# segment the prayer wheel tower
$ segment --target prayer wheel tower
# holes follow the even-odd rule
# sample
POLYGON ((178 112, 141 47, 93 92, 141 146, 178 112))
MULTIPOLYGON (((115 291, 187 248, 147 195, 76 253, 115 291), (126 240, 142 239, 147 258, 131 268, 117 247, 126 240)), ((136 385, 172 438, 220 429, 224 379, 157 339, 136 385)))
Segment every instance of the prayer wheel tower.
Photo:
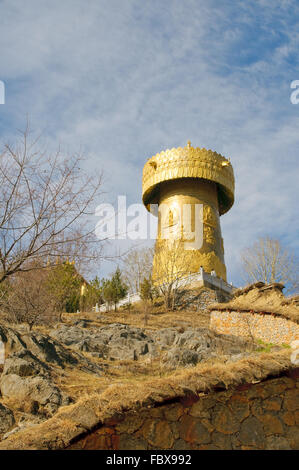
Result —
POLYGON ((196 274, 202 267, 205 272, 213 274, 226 282, 226 269, 224 261, 224 250, 220 224, 220 216, 228 211, 234 203, 234 173, 229 159, 213 151, 202 148, 194 148, 189 141, 187 146, 164 151, 148 159, 143 169, 142 192, 143 203, 150 212, 155 212, 158 217, 158 230, 153 268, 153 275, 158 269, 157 248, 169 245, 169 236, 165 237, 165 233, 182 241, 187 237, 188 255, 192 254, 192 262, 189 261, 188 272, 196 274), (190 233, 194 233, 196 226, 201 227, 202 237, 200 245, 190 248, 190 233), (187 230, 185 222, 186 213, 189 224, 187 230), (189 206, 189 212, 184 209, 189 206))

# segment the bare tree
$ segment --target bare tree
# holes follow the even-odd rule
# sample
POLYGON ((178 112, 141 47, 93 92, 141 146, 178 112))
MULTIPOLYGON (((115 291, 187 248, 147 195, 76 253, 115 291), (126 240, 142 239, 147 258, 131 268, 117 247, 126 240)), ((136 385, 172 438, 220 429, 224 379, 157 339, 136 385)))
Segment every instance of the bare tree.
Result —
POLYGON ((88 175, 82 168, 82 157, 79 155, 64 157, 58 148, 56 153, 50 154, 38 147, 39 139, 31 140, 28 126, 13 145, 5 144, 0 152, 0 283, 15 273, 33 270, 36 265, 33 261, 38 258, 44 260, 44 266, 51 266, 70 257, 78 263, 87 260, 93 259, 99 256, 99 244, 86 217, 93 213, 96 202, 101 186, 101 176, 88 175))
POLYGON ((48 271, 44 269, 38 269, 38 265, 35 270, 29 271, 25 273, 18 272, 10 276, 5 295, 1 299, 1 310, 8 321, 16 323, 27 323, 30 330, 34 324, 48 324, 58 320, 59 316, 56 312, 55 307, 55 298, 50 293, 47 284, 48 271))
POLYGON ((157 297, 158 292, 153 283, 152 278, 151 276, 147 278, 145 277, 144 276, 143 280, 140 285, 141 308, 144 314, 144 324, 146 327, 149 319, 150 309, 152 308, 153 304, 154 298, 157 297))
POLYGON ((188 277, 190 274, 190 266, 192 265, 193 257, 192 250, 185 249, 184 242, 178 239, 174 239, 172 240, 160 241, 156 243, 154 266, 153 280, 160 292, 164 300, 165 308, 173 310, 174 308, 177 295, 188 283, 188 277))
POLYGON ((242 254, 242 262, 245 280, 248 282, 256 282, 261 281, 268 283, 278 282, 286 285, 288 293, 299 289, 299 266, 298 261, 290 249, 284 248, 278 240, 272 239, 269 236, 264 238, 260 238, 252 247, 246 249, 242 254))
POLYGON ((135 293, 140 291, 140 286, 144 278, 150 278, 152 273, 153 259, 154 250, 151 246, 150 248, 138 248, 134 249, 127 254, 123 261, 123 267, 122 274, 123 278, 129 289, 131 293, 135 293))

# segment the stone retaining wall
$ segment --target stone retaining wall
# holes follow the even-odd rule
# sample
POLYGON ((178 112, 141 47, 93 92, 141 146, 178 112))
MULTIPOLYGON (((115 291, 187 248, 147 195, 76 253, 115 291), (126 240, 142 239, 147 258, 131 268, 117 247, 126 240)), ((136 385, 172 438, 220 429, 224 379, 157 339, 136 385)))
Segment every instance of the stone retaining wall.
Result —
POLYGON ((289 377, 282 377, 269 380, 256 384, 243 385, 234 390, 222 391, 207 394, 195 395, 177 401, 141 411, 134 414, 130 412, 110 420, 100 427, 69 446, 68 449, 78 449, 93 450, 97 449, 120 450, 147 449, 175 449, 182 450, 197 449, 201 450, 210 449, 220 450, 229 449, 299 449, 299 371, 298 369, 289 377))
POLYGON ((293 341, 299 339, 299 325, 287 319, 281 317, 267 314, 231 311, 220 311, 214 310, 211 312, 210 323, 210 328, 219 333, 245 337, 250 338, 260 339, 267 343, 282 344, 284 343, 289 344, 293 341))

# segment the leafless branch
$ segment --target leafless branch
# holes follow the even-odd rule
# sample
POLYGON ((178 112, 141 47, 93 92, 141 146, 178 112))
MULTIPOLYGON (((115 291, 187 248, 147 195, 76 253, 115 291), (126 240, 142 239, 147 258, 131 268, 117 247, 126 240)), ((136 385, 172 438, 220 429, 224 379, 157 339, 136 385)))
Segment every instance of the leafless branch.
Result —
POLYGON ((34 140, 29 138, 29 125, 14 145, 5 144, 0 152, 0 283, 13 274, 34 269, 33 259, 44 259, 44 266, 49 266, 65 261, 66 257, 70 257, 78 263, 98 259, 101 255, 102 242, 96 239, 93 228, 90 224, 88 216, 94 213, 94 209, 97 203, 97 198, 101 195, 102 175, 94 176, 89 175, 82 169, 83 157, 79 155, 64 157, 59 149, 52 155, 38 148, 39 139, 34 140))

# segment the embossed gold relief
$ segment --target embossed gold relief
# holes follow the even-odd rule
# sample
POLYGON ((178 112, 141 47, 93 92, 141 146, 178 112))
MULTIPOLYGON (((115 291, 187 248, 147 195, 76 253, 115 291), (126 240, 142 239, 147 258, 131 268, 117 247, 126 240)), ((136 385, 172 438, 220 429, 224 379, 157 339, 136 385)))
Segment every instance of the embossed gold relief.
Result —
MULTIPOLYGON (((200 220, 203 224, 203 239, 205 243, 200 248, 184 249, 186 257, 188 250, 188 271, 197 273, 201 265, 208 272, 215 271, 218 277, 226 280, 226 270, 223 260, 223 241, 220 228, 219 217, 230 209, 234 201, 234 175, 230 160, 215 152, 201 148, 192 148, 190 141, 186 146, 164 151, 155 155, 146 162, 143 172, 143 202, 149 211, 149 204, 159 204, 159 224, 158 238, 156 246, 160 246, 159 239, 163 239, 162 233, 165 228, 170 238, 178 239, 182 242, 190 239, 195 223, 199 217, 194 215, 194 206, 203 204, 203 213, 201 213, 200 220), (186 229, 177 210, 181 211, 185 204, 192 206, 192 214, 190 218, 190 226, 186 229), (164 217, 160 208, 165 205, 166 209, 164 217)), ((164 258, 159 254, 160 261, 155 253, 153 272, 157 272, 158 264, 163 260, 165 266, 168 248, 165 248, 164 258)))
POLYGON ((164 227, 172 227, 176 225, 180 222, 179 210, 177 207, 173 206, 171 206, 168 211, 168 216, 165 221, 164 227))
POLYGON ((170 209, 169 212, 169 225, 170 227, 174 225, 174 219, 173 210, 170 209))
POLYGON ((204 238, 207 243, 211 245, 215 245, 216 244, 216 240, 215 233, 214 229, 210 226, 205 225, 204 228, 204 238))
POLYGON ((203 211, 203 219, 204 223, 211 226, 216 228, 217 226, 217 218, 215 213, 213 209, 209 206, 205 205, 203 211))

